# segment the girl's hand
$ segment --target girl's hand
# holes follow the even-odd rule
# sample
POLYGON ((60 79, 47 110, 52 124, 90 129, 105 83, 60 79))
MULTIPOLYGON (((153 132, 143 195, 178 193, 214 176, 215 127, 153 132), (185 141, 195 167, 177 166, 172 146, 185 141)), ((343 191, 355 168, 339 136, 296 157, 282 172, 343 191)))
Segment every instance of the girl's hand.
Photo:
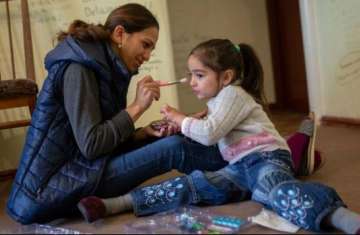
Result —
POLYGON ((166 105, 162 107, 160 111, 163 115, 165 120, 166 120, 175 124, 179 127, 181 127, 182 122, 186 116, 182 113, 174 108, 168 105, 166 105))

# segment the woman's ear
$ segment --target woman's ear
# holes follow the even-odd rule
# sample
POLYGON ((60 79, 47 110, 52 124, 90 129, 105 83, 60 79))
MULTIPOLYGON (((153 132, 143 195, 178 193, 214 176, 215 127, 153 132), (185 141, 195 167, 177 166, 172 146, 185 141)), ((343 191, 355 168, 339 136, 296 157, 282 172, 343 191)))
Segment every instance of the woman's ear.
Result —
POLYGON ((228 69, 224 71, 223 75, 223 79, 222 79, 224 87, 225 86, 226 86, 230 84, 234 79, 235 77, 235 73, 233 69, 228 69))
POLYGON ((126 32, 123 26, 121 25, 117 25, 113 31, 111 37, 113 42, 117 44, 118 45, 122 45, 122 44, 124 37, 124 36, 126 32))

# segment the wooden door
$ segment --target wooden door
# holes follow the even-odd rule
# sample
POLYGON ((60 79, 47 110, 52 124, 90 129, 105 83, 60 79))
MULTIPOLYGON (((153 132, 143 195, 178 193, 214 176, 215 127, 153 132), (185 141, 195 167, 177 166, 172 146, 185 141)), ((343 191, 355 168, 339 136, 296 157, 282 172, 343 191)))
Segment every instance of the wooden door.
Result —
POLYGON ((305 65, 301 27, 300 12, 298 0, 267 0, 267 5, 269 26, 271 46, 275 86, 276 100, 275 106, 282 109, 290 110, 307 113, 309 110, 309 105, 307 87, 305 65))

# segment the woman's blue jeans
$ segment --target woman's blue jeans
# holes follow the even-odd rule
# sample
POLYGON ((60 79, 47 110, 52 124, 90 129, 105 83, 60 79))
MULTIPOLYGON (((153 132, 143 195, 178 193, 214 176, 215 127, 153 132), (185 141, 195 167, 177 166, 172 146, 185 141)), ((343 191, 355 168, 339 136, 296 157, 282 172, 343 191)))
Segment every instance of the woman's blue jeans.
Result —
POLYGON ((176 208, 183 205, 196 204, 201 204, 216 205, 235 200, 245 200, 250 195, 251 199, 261 203, 266 207, 276 212, 281 216, 287 219, 297 225, 305 229, 316 231, 322 231, 321 223, 324 217, 334 210, 341 206, 345 206, 336 191, 322 184, 306 182, 302 182, 294 178, 290 153, 283 150, 277 150, 272 152, 252 153, 233 165, 229 165, 215 172, 204 172, 197 170, 186 176, 177 177, 158 184, 139 188, 131 192, 134 204, 134 211, 136 215, 146 215, 176 208))
POLYGON ((175 135, 169 137, 163 138, 150 143, 146 143, 142 146, 137 145, 129 144, 119 151, 119 155, 110 159, 105 169, 97 190, 95 194, 101 197, 112 197, 121 195, 128 192, 146 180, 167 172, 173 169, 177 169, 180 172, 188 174, 197 169, 200 170, 214 171, 223 168, 227 163, 222 158, 217 146, 204 146, 185 137, 180 135, 175 135))

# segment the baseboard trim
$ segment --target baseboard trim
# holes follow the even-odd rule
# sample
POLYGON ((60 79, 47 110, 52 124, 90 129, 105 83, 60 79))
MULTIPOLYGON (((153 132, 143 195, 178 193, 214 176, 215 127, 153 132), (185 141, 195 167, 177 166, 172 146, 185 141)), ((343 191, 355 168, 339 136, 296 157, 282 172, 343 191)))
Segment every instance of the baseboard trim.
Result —
POLYGON ((16 173, 16 169, 10 169, 12 170, 8 170, 0 171, 0 181, 5 181, 11 179, 13 179, 14 178, 16 173))
POLYGON ((360 119, 352 118, 339 117, 331 116, 322 116, 321 119, 321 124, 326 125, 343 125, 352 126, 356 126, 360 127, 360 119))

